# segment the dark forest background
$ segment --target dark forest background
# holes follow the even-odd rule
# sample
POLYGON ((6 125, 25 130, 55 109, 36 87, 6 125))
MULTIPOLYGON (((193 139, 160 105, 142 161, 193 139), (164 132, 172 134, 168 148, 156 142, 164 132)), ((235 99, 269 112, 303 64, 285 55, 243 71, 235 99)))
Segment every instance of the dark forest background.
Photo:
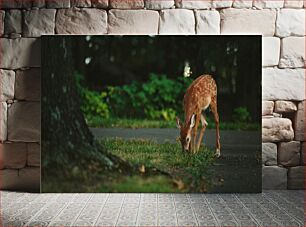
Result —
MULTIPOLYGON (((78 74, 83 78, 82 85, 90 90, 99 92, 106 91, 108 86, 117 87, 121 87, 137 82, 138 84, 145 83, 150 80, 150 76, 155 75, 165 75, 167 79, 174 80, 183 78, 184 68, 187 62, 190 66, 192 73, 190 77, 191 80, 203 74, 211 74, 216 80, 218 87, 218 104, 219 112, 222 121, 231 121, 233 117, 233 110, 238 109, 238 114, 243 114, 246 110, 250 122, 260 122, 261 108, 261 36, 85 36, 80 36, 77 38, 73 37, 75 56, 75 68, 78 74)), ((177 104, 182 111, 182 98, 184 91, 181 91, 177 104)), ((100 97, 104 98, 109 93, 105 94, 100 97)), ((176 89, 184 89, 181 86, 176 89)), ((126 95, 120 93, 122 97, 126 95)))

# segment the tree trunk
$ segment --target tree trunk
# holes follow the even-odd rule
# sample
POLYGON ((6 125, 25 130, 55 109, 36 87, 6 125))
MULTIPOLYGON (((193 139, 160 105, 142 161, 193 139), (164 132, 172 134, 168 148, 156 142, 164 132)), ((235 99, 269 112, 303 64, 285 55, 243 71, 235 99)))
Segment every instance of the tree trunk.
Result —
POLYGON ((131 172, 133 168, 130 165, 119 158, 106 152, 104 148, 94 140, 94 138, 86 124, 83 114, 80 109, 80 102, 75 81, 74 71, 73 50, 78 47, 74 41, 76 37, 50 36, 43 36, 42 39, 42 139, 42 177, 47 176, 59 170, 64 174, 70 175, 73 169, 83 170, 88 171, 92 165, 98 166, 98 170, 102 172, 108 171, 131 172))

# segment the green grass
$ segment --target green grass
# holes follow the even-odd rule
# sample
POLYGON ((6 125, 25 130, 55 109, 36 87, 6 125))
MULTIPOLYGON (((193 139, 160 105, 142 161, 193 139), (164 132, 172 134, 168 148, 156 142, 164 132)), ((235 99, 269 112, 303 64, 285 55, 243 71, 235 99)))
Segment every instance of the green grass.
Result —
POLYGON ((133 192, 180 192, 180 191, 171 178, 162 175, 154 176, 156 175, 150 176, 135 175, 133 176, 125 176, 117 174, 107 174, 109 175, 97 176, 91 176, 85 178, 81 176, 76 176, 72 178, 66 179, 60 177, 62 176, 54 177, 50 177, 42 181, 42 192, 57 192, 61 193, 66 192, 72 193, 81 192, 126 192, 126 193, 133 192))
MULTIPOLYGON (((176 122, 174 121, 155 120, 139 119, 116 118, 107 118, 109 119, 98 117, 92 117, 86 121, 89 127, 94 127, 117 128, 134 128, 132 129, 141 128, 176 128, 176 122)), ((262 125, 254 123, 236 122, 220 122, 220 129, 223 130, 260 130, 262 125)), ((208 119, 208 129, 214 129, 215 125, 213 121, 208 119)))
POLYGON ((109 139, 111 138, 101 140, 101 144, 105 146, 107 150, 123 159, 128 161, 135 165, 143 166, 145 171, 148 168, 155 168, 168 173, 173 177, 175 183, 179 187, 181 191, 206 191, 210 186, 210 175, 211 177, 210 167, 214 161, 214 151, 207 148, 201 147, 200 151, 196 154, 189 154, 182 152, 181 145, 168 143, 160 144, 154 142, 150 140, 136 139, 129 140, 117 139, 109 139))
POLYGON ((113 138, 109 138, 98 141, 109 151, 136 166, 140 170, 132 175, 128 173, 119 173, 107 171, 103 173, 95 171, 88 171, 88 167, 83 170, 79 169, 77 173, 73 172, 69 177, 65 176, 58 169, 58 173, 44 176, 42 180, 42 191, 45 192, 204 192, 210 189, 211 181, 211 166, 215 160, 213 151, 207 148, 202 147, 197 154, 190 154, 182 152, 181 145, 168 143, 159 144, 150 140, 139 139, 127 140, 113 138))
POLYGON ((97 190, 100 192, 123 192, 127 193, 132 192, 140 192, 145 193, 154 192, 159 193, 164 192, 162 193, 169 192, 180 192, 178 188, 176 187, 171 179, 165 176, 152 176, 148 177, 138 176, 127 176, 129 177, 120 178, 120 177, 116 180, 109 182, 109 184, 102 186, 97 190))
POLYGON ((107 118, 109 119, 98 117, 91 117, 87 122, 89 127, 93 127, 118 128, 168 128, 172 128, 176 127, 176 123, 171 121, 150 120, 142 119, 137 119, 117 118, 107 118))

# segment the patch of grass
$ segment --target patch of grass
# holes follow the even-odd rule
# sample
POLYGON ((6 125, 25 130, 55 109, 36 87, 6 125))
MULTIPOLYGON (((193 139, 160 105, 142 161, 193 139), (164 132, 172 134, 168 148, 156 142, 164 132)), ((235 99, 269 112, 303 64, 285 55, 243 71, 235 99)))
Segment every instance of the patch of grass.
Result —
POLYGON ((169 143, 159 144, 150 140, 138 139, 125 140, 117 138, 109 138, 101 140, 101 144, 106 147, 107 150, 116 155, 132 163, 132 164, 144 167, 144 172, 146 168, 151 168, 155 167, 160 170, 169 173, 174 179, 181 191, 207 191, 210 185, 210 178, 211 176, 210 167, 215 160, 213 151, 205 147, 201 147, 200 151, 196 154, 190 154, 182 152, 181 145, 169 143))
POLYGON ((122 178, 112 181, 108 184, 100 187, 98 190, 100 192, 123 192, 127 193, 134 192, 140 192, 144 193, 153 192, 157 193, 166 192, 180 192, 178 188, 174 185, 173 181, 169 178, 164 176, 152 176, 148 177, 138 176, 130 176, 122 178))
POLYGON ((60 192, 58 193, 68 192, 72 193, 77 192, 140 192, 180 192, 180 191, 171 178, 163 175, 151 175, 153 176, 135 175, 131 176, 116 174, 115 173, 111 174, 108 173, 107 175, 101 175, 99 176, 94 174, 87 177, 83 177, 82 174, 70 178, 52 177, 46 178, 42 183, 42 191, 45 192, 60 192))
POLYGON ((139 139, 127 140, 112 138, 100 140, 101 144, 110 152, 128 161, 140 170, 134 174, 125 173, 90 171, 86 168, 83 170, 74 171, 67 177, 58 170, 55 174, 44 176, 42 180, 42 191, 45 192, 204 192, 210 190, 212 172, 211 171, 211 166, 215 160, 213 151, 207 148, 202 147, 197 154, 190 154, 182 152, 181 145, 169 143, 159 144, 150 140, 139 139))
MULTIPOLYGON (((140 128, 176 128, 176 122, 174 121, 155 120, 139 119, 116 118, 91 117, 91 118, 86 120, 89 127, 94 127, 117 128, 131 128, 135 129, 140 128)), ((220 130, 260 130, 262 125, 256 123, 236 122, 220 122, 220 130)), ((213 121, 208 119, 209 124, 208 125, 208 129, 214 129, 215 125, 213 121)))
POLYGON ((92 117, 91 119, 87 120, 87 123, 89 127, 96 127, 115 128, 134 128, 132 129, 141 128, 175 128, 177 124, 173 121, 166 121, 139 119, 116 118, 110 118, 92 117))

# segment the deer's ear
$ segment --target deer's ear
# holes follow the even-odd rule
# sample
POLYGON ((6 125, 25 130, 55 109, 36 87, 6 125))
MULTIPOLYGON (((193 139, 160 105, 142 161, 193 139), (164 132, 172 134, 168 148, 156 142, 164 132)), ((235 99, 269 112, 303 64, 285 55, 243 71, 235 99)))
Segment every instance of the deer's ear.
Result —
POLYGON ((193 128, 195 125, 195 114, 193 114, 190 121, 190 128, 193 128))
POLYGON ((179 117, 176 117, 177 128, 178 126, 179 130, 181 127, 181 123, 179 117))

